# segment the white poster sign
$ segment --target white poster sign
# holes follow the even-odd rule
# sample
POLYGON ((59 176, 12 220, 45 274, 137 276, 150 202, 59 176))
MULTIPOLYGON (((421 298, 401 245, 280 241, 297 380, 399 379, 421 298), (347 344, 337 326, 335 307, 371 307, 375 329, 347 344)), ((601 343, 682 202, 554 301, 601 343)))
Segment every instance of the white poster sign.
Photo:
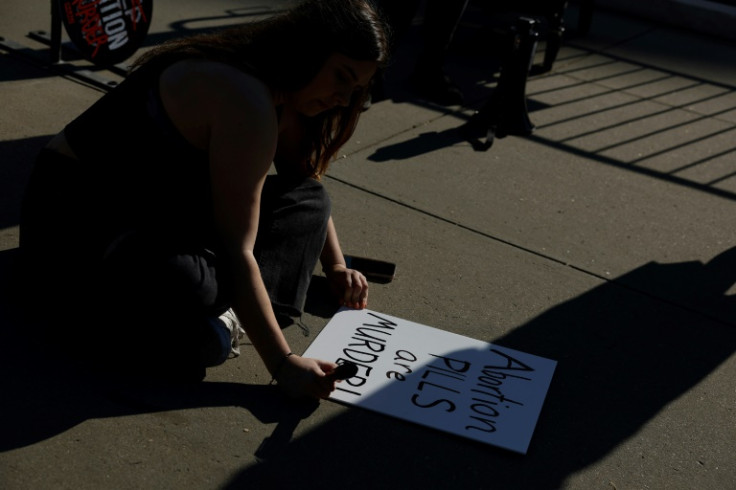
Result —
POLYGON ((381 413, 524 454, 526 453, 556 365, 554 361, 368 310, 341 309, 326 326, 303 355, 338 362, 351 361, 359 367, 356 375, 338 384, 330 399, 381 413))

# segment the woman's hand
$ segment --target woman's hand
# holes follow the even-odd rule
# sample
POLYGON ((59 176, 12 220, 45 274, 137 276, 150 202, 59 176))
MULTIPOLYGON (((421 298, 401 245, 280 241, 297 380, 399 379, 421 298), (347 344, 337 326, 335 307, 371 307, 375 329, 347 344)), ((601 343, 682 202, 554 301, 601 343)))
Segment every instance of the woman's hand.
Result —
POLYGON ((294 398, 310 397, 315 398, 327 398, 334 389, 336 381, 328 376, 337 368, 337 364, 312 358, 303 358, 296 355, 292 355, 287 358, 277 375, 276 380, 287 396, 294 398))
POLYGON ((368 282, 364 275, 356 270, 348 268, 341 264, 337 264, 332 266, 324 271, 333 292, 338 298, 341 305, 356 309, 363 309, 367 306, 368 286, 368 282))

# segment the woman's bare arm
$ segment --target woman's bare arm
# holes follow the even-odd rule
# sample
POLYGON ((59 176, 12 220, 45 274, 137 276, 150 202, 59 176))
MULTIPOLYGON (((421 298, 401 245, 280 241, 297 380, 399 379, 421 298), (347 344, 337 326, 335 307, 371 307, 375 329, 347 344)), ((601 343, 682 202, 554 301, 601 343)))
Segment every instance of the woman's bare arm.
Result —
POLYGON ((285 380, 284 385, 291 394, 326 397, 335 385, 324 376, 333 369, 335 364, 291 356, 289 346, 277 322, 253 252, 258 228, 261 190, 276 150, 278 135, 278 122, 270 90, 258 80, 227 65, 214 62, 196 61, 176 64, 163 73, 161 81, 162 98, 167 112, 185 137, 191 138, 197 144, 205 144, 209 154, 215 224, 226 248, 233 274, 235 294, 232 306, 247 334, 271 374, 285 380))

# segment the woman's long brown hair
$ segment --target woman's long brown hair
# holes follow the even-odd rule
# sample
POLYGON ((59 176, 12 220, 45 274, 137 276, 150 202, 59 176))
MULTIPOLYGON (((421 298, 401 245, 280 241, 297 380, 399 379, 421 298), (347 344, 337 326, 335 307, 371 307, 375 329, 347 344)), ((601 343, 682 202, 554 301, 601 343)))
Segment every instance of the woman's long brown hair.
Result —
MULTIPOLYGON (((378 61, 380 72, 387 62, 389 46, 387 26, 369 0, 306 0, 286 11, 259 21, 244 24, 213 33, 197 35, 168 42, 143 54, 135 63, 134 68, 161 67, 183 58, 204 58, 228 63, 247 71, 258 77, 273 89, 291 92, 306 86, 314 77, 331 54, 340 53, 360 61, 378 61)), ((301 151, 306 173, 316 178, 322 176, 339 150, 352 135, 363 107, 370 93, 370 87, 365 87, 353 95, 348 107, 338 107, 314 117, 304 119, 305 140, 301 151)))

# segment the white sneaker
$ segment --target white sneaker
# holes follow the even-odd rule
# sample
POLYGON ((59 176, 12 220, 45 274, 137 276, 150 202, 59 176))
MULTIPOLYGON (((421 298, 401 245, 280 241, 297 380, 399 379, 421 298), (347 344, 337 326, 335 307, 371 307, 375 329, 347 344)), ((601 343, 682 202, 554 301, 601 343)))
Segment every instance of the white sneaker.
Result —
POLYGON ((210 367, 220 365, 230 358, 238 357, 240 354, 239 344, 241 339, 245 336, 245 332, 232 309, 228 309, 227 311, 217 318, 211 318, 209 321, 216 339, 212 345, 205 346, 202 353, 204 365, 210 367))
POLYGON ((240 355, 240 351, 239 347, 241 339, 245 336, 245 332, 235 314, 233 310, 230 308, 218 318, 223 322, 230 333, 230 351, 228 358, 238 357, 240 355))

